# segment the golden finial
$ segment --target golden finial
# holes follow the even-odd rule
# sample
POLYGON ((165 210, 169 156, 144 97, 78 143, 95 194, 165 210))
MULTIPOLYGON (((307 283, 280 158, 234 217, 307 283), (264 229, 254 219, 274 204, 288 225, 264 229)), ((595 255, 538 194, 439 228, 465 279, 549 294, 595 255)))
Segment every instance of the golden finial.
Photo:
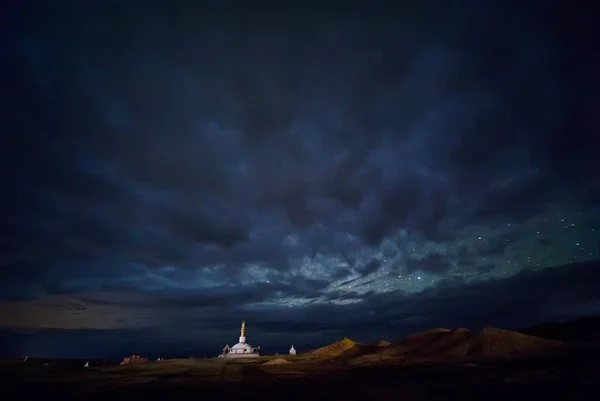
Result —
POLYGON ((242 322, 241 331, 241 337, 245 337, 245 321, 242 322))

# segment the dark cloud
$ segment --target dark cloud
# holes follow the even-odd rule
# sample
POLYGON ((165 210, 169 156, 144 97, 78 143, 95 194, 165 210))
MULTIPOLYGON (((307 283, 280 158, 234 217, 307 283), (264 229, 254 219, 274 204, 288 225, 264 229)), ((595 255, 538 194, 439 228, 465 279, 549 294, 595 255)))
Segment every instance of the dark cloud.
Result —
POLYGON ((406 263, 406 272, 411 273, 417 271, 421 271, 426 273, 437 274, 444 274, 450 269, 451 265, 450 261, 446 258, 443 254, 434 252, 428 254, 424 257, 419 259, 407 259, 405 263, 406 263))
POLYGON ((542 238, 537 240, 536 244, 540 246, 550 246, 555 245, 555 241, 553 239, 549 238, 542 238))
POLYGON ((456 263, 458 267, 466 267, 471 266, 475 263, 477 255, 469 251, 468 247, 460 246, 456 251, 456 263))
MULTIPOLYGON (((531 324, 541 317, 548 320, 563 319, 573 313, 599 311, 600 301, 597 296, 600 284, 597 261, 536 271, 525 271, 509 278, 468 283, 457 280, 447 280, 419 294, 408 294, 399 291, 385 294, 370 293, 349 293, 329 298, 330 301, 357 300, 361 302, 342 305, 331 303, 303 306, 299 315, 293 307, 264 306, 256 310, 244 310, 243 314, 252 327, 254 340, 261 342, 272 334, 290 333, 293 341, 306 341, 311 333, 318 333, 327 338, 339 337, 350 331, 359 339, 371 340, 372 331, 396 339, 415 331, 431 327, 454 327, 463 326, 475 329, 489 325, 512 327, 531 324)), ((144 309, 143 299, 112 298, 106 294, 104 298, 72 300, 68 298, 60 303, 45 305, 20 305, 21 312, 36 313, 40 322, 48 319, 47 314, 57 314, 62 322, 81 322, 119 305, 117 315, 122 316, 115 327, 131 330, 137 325, 160 325, 149 317, 170 316, 169 324, 175 324, 180 329, 189 328, 230 332, 227 336, 234 339, 242 310, 235 307, 236 301, 244 298, 248 301, 262 298, 258 294, 266 290, 258 286, 241 292, 233 298, 223 297, 213 299, 209 296, 195 300, 187 295, 177 294, 156 299, 150 308, 144 309), (72 311, 81 311, 82 318, 66 316, 72 311), (208 315, 199 315, 192 311, 206 308, 208 315), (210 312, 216 308, 222 313, 210 312), (162 316, 155 310, 163 310, 162 316)), ((162 341, 173 341, 179 338, 163 332, 162 341)), ((272 348, 288 345, 274 338, 272 348)), ((3 325, 7 324, 15 315, 3 315, 3 325)))
POLYGON ((485 263, 477 266, 477 270, 479 274, 485 274, 493 270, 497 267, 494 263, 485 263))
POLYGON ((240 221, 232 222, 227 222, 227 216, 214 216, 212 219, 207 216, 200 215, 191 211, 177 210, 169 210, 164 213, 164 221, 160 222, 170 230, 173 235, 183 241, 187 241, 191 243, 201 243, 214 244, 228 248, 237 243, 248 240, 248 235, 247 231, 240 221))
POLYGON ((507 249, 511 244, 511 240, 510 240, 509 236, 500 236, 488 242, 489 244, 480 254, 489 256, 493 255, 501 255, 505 253, 507 249))
MULTIPOLYGON (((481 327, 485 325, 511 325, 517 322, 528 324, 540 318, 547 319, 559 319, 568 314, 570 308, 576 309, 588 306, 597 312, 600 305, 600 301, 596 295, 590 296, 600 287, 600 279, 597 262, 588 262, 580 264, 558 267, 540 271, 526 271, 509 278, 467 284, 460 281, 449 280, 420 294, 409 295, 401 293, 385 294, 372 294, 365 298, 365 304, 347 306, 348 313, 356 316, 355 324, 366 318, 361 315, 363 307, 395 322, 394 326, 406 333, 406 330, 416 330, 429 327, 456 327, 461 324, 470 327, 481 327), (418 326, 404 325, 403 320, 418 316, 424 318, 418 326), (390 305, 411 305, 404 307, 390 308, 390 305), (546 296, 551 293, 552 299, 546 296)), ((380 320, 368 323, 383 325, 384 321, 380 320)))
POLYGON ((359 273, 360 273, 365 276, 369 276, 368 275, 377 271, 381 268, 381 261, 377 260, 371 260, 371 261, 357 269, 359 273))
MULTIPOLYGON (((554 266, 599 259, 598 148, 596 106, 599 87, 594 75, 600 61, 590 45, 592 18, 577 10, 565 14, 550 3, 526 10, 507 3, 469 2, 462 7, 438 6, 436 14, 419 2, 375 4, 370 12, 324 6, 313 14, 259 10, 218 11, 211 6, 182 8, 123 4, 109 8, 23 2, 13 8, 3 43, 6 81, 0 99, 4 135, 0 139, 0 176, 4 190, 0 205, 0 295, 12 317, 21 327, 120 328, 125 321, 128 330, 170 320, 167 310, 193 311, 195 318, 227 332, 245 317, 265 336, 292 328, 313 341, 320 331, 332 334, 367 324, 393 331, 400 325, 435 324, 437 316, 449 323, 508 320, 514 300, 522 296, 501 288, 551 276, 554 266), (112 294, 137 314, 131 319, 105 295, 84 302, 87 309, 48 307, 48 300, 82 299, 92 294, 112 294), (81 314, 78 322, 50 319, 55 308, 81 314), (38 320, 13 317, 25 306, 34 310, 38 320), (497 297, 497 304, 473 299, 484 290, 497 297), (446 304, 472 314, 456 316, 444 309, 446 304), (320 316, 333 316, 328 324, 320 322, 320 316)), ((530 301, 534 306, 523 319, 548 316, 548 308, 576 311, 571 300, 549 305, 540 300, 557 289, 545 283, 530 301)), ((559 270, 584 272, 574 265, 559 270)))
MULTIPOLYGON (((484 221, 526 220, 533 217, 539 213, 539 203, 545 203, 552 202, 559 199, 564 196, 557 194, 556 182, 549 182, 548 178, 542 178, 535 177, 528 179, 522 179, 521 181, 507 183, 501 187, 489 191, 481 201, 476 210, 474 210, 472 218, 484 221)), ((539 174, 534 171, 533 175, 539 174)))

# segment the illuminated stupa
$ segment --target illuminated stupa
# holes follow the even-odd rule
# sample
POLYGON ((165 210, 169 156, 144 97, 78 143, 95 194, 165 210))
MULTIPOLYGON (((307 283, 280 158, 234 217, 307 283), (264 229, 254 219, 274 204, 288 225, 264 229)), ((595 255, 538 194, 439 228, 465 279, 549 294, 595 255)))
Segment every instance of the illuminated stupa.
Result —
POLYGON ((239 342, 232 347, 230 347, 227 344, 223 350, 223 356, 227 358, 252 357, 259 357, 260 346, 255 348, 246 343, 245 330, 245 321, 242 322, 240 337, 239 338, 239 342))

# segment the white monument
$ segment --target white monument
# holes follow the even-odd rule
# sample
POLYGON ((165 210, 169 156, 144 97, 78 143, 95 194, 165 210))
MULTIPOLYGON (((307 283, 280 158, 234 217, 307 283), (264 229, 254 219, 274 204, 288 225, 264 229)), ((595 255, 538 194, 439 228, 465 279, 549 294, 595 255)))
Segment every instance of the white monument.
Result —
POLYGON ((245 330, 245 321, 242 321, 241 331, 238 343, 232 347, 230 347, 227 344, 223 350, 222 355, 227 358, 235 358, 258 357, 260 356, 259 351, 261 346, 254 348, 246 343, 245 330))
POLYGON ((87 361, 84 366, 84 368, 89 368, 89 361, 87 361))
POLYGON ((293 345, 292 343, 290 350, 289 351, 290 356, 291 355, 296 355, 296 350, 293 345))

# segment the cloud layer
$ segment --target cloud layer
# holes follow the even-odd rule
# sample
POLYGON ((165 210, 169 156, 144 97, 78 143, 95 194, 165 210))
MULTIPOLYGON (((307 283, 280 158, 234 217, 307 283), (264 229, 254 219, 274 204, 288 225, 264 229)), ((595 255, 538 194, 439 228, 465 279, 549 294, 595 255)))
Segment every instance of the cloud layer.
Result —
POLYGON ((164 342, 205 333, 235 338, 239 321, 246 319, 263 336, 292 332, 310 342, 327 333, 378 337, 427 325, 504 324, 598 312, 597 283, 588 266, 600 256, 600 197, 597 122, 593 106, 599 87, 592 74, 599 61, 596 55, 575 53, 573 45, 587 46, 588 19, 576 14, 577 28, 563 33, 565 23, 551 6, 534 12, 490 4, 432 12, 423 5, 407 5, 403 10, 313 15, 239 11, 217 17, 209 10, 194 10, 122 7, 111 11, 46 5, 45 12, 32 15, 25 4, 14 10, 15 21, 23 22, 7 38, 9 80, 2 102, 7 128, 1 140, 1 171, 6 194, 2 200, 0 308, 4 311, 0 325, 10 328, 131 330, 176 325, 178 331, 165 330, 164 342), (525 301, 533 306, 526 313, 511 309, 525 301), (573 299, 571 292, 579 284, 591 286, 573 299), (552 306, 541 299, 559 293, 552 306), (355 328, 369 326, 370 334, 355 328))

